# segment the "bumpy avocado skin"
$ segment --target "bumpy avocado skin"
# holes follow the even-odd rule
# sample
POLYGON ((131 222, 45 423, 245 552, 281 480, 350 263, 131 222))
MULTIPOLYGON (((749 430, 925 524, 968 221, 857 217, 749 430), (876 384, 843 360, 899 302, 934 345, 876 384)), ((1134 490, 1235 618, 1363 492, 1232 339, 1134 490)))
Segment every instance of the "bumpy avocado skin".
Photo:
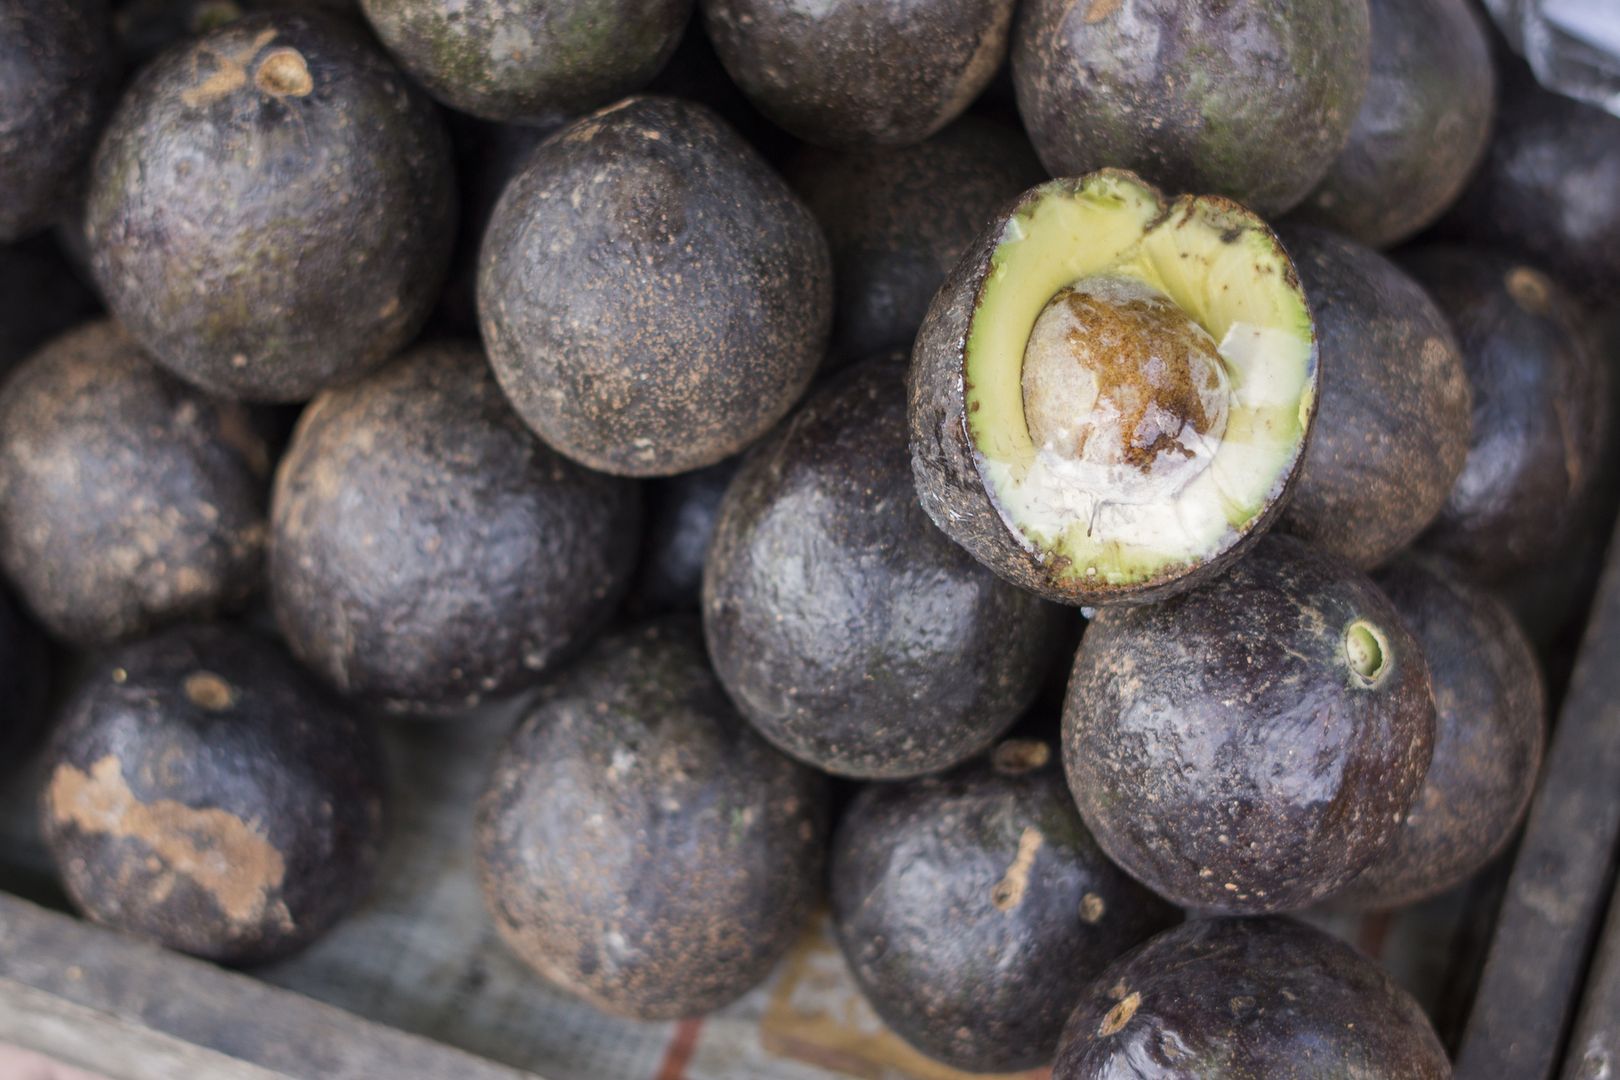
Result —
POLYGON ((1446 1080, 1452 1075, 1446 1054, 1421 1007, 1374 962, 1320 931, 1285 918, 1193 920, 1164 933, 1119 960, 1094 982, 1068 1022, 1052 1080, 1109 1080, 1124 1076, 1149 1080, 1343 1080, 1348 1077, 1411 1080, 1446 1080))
POLYGON ((1434 746, 1434 706, 1425 658, 1396 610, 1364 575, 1292 538, 1270 536, 1223 578, 1157 606, 1104 610, 1093 619, 1074 662, 1063 717, 1064 756, 1069 782, 1088 827, 1110 857, 1161 895, 1187 907, 1252 915, 1298 909, 1344 888, 1391 841, 1421 784, 1434 746), (1346 630, 1362 620, 1384 635, 1383 673, 1370 688, 1357 680, 1346 657, 1346 630))
POLYGON ((739 717, 706 665, 696 620, 676 618, 647 624, 603 641, 548 688, 503 748, 478 812, 477 845, 485 898, 503 939, 546 979, 605 1010, 645 1020, 706 1014, 759 983, 801 932, 821 889, 825 837, 824 778, 773 751, 739 717))
POLYGON ((829 364, 840 365, 893 348, 909 348, 935 294, 960 255, 995 213, 1045 176, 1024 134, 1013 125, 970 114, 921 143, 903 147, 870 147, 835 150, 807 146, 789 165, 786 176, 822 224, 831 248, 837 299, 829 364))
POLYGON ((374 368, 415 335, 431 310, 448 265, 457 209, 448 140, 434 107, 349 21, 330 15, 279 12, 244 17, 161 56, 134 81, 112 118, 93 165, 86 226, 95 275, 110 308, 160 364, 215 393, 249 400, 296 401, 374 368))
POLYGON ((1434 222, 1459 196, 1490 145, 1496 106, 1496 75, 1483 19, 1468 0, 1370 0, 1372 23, 1371 80, 1349 140, 1320 184, 1294 212, 1295 219, 1335 230, 1370 247, 1385 248, 1405 240, 1434 222))
POLYGON ((106 0, 3 0, 0 4, 0 193, 0 243, 8 243, 44 229, 70 208, 117 85, 119 67, 106 0))
POLYGON ((103 320, 76 329, 50 343, 18 368, 0 391, 0 563, 33 613, 56 637, 81 646, 95 646, 139 635, 165 623, 212 616, 245 602, 261 583, 266 536, 265 498, 272 461, 258 418, 240 405, 211 398, 155 366, 116 324, 103 320))
POLYGON ((1368 83, 1370 35, 1367 0, 1250 0, 1240 3, 1199 0, 1032 0, 1021 7, 1013 36, 1012 55, 1019 110, 1042 161, 1054 176, 1078 175, 1104 167, 1129 168, 1168 190, 1206 192, 1228 196, 1265 217, 1277 216, 1300 202, 1319 181, 1347 140, 1368 83))
POLYGON ((1006 54, 1014 0, 833 0, 809 6, 786 0, 702 0, 703 24, 729 74, 762 113, 799 138, 818 145, 907 144, 923 140, 960 115, 988 84, 1006 54))
POLYGON ((99 309, 99 300, 80 278, 50 235, 0 247, 0 376, 11 369, 51 339, 93 316, 99 309))
POLYGON ((46 695, 49 690, 49 654, 42 635, 7 591, 0 589, 0 698, 7 705, 0 717, 0 781, 21 765, 35 745, 46 717, 46 695))
POLYGON ((540 444, 510 409, 477 347, 457 342, 419 347, 359 384, 326 392, 307 408, 278 473, 271 514, 271 595, 279 624, 294 654, 347 697, 390 712, 434 715, 458 712, 530 685, 573 652, 611 617, 633 570, 640 533, 641 495, 635 482, 591 472, 540 444))
POLYGON ((674 50, 691 15, 693 0, 388 0, 360 0, 367 20, 395 59, 436 98, 450 107, 493 121, 548 124, 586 111, 641 88, 658 72, 674 50))
POLYGON ((741 710, 777 747, 830 773, 863 778, 901 778, 949 768, 985 748, 1017 719, 1039 690, 1056 609, 999 580, 933 527, 917 505, 907 466, 903 357, 895 355, 853 368, 816 393, 792 419, 752 452, 726 494, 704 575, 704 624, 716 671, 741 710))
POLYGON ((1422 544, 1455 560, 1479 578, 1494 579, 1536 562, 1556 546, 1578 515, 1602 450, 1609 421, 1607 370, 1593 357, 1585 318, 1562 287, 1540 271, 1489 250, 1458 247, 1428 247, 1404 253, 1401 264, 1427 289, 1451 323, 1461 348, 1473 396, 1471 444, 1464 467, 1436 524, 1422 537, 1422 544))
POLYGON ((1177 920, 1177 913, 1109 862, 1086 831, 1062 778, 1055 751, 1039 740, 1008 740, 989 757, 944 776, 864 788, 846 810, 832 845, 830 880, 836 931, 853 974, 884 1023, 925 1053, 959 1070, 1000 1073, 1034 1068, 1050 1061, 1072 1004, 1091 979, 1122 953, 1177 920))
POLYGON ((1471 392, 1460 349, 1444 315, 1420 285, 1397 266, 1368 248, 1320 229, 1296 226, 1280 230, 1306 293, 1317 328, 1322 379, 1318 410, 1299 480, 1279 526, 1364 569, 1376 566, 1410 544, 1441 512, 1467 457, 1471 424, 1471 392))
POLYGON ((386 780, 380 746, 373 728, 335 705, 276 645, 243 629, 184 626, 112 653, 94 669, 69 703, 56 731, 41 811, 44 834, 69 896, 80 910, 99 922, 202 957, 234 964, 258 963, 286 956, 319 936, 363 899, 374 877, 383 836, 386 780))
POLYGON ((733 457, 706 468, 649 483, 648 510, 640 563, 627 606, 643 615, 700 610, 703 571, 727 487, 741 465, 742 457, 733 457))
POLYGON ((786 413, 808 384, 825 351, 832 310, 831 264, 826 242, 812 215, 770 167, 708 108, 673 98, 639 97, 608 107, 557 132, 538 148, 501 197, 484 239, 477 297, 482 331, 496 375, 521 416, 551 446, 594 469, 624 475, 672 475, 716 462, 754 441, 786 413))
POLYGON ((1540 764, 1545 734, 1546 700, 1542 676, 1531 645, 1506 605, 1429 556, 1405 556, 1374 578, 1405 619, 1424 650, 1432 678, 1436 704, 1436 733, 1432 762, 1405 824, 1392 843, 1337 899, 1362 907, 1393 908, 1416 902, 1462 883, 1506 847, 1532 796, 1540 764))
POLYGON ((1501 106, 1489 151, 1458 204, 1442 222, 1440 231, 1449 238, 1504 248, 1558 274, 1561 282, 1588 302, 1608 306, 1620 284, 1620 117, 1542 88, 1521 61, 1505 58, 1501 64, 1501 106))

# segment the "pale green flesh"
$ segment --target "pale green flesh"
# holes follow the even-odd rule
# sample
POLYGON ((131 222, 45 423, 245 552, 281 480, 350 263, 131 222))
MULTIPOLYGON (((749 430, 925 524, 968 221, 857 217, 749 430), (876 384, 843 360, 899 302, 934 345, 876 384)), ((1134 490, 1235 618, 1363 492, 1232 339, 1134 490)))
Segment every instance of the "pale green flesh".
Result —
POLYGON ((1172 574, 1177 567, 1200 563, 1229 547, 1277 495, 1301 452, 1314 401, 1315 365, 1312 322, 1302 294, 1276 241, 1256 219, 1230 204, 1183 198, 1164 211, 1155 193, 1120 173, 1099 173, 1078 181, 1052 181, 1039 198, 1007 223, 969 329, 965 363, 968 428, 987 490, 1008 527, 1059 576, 1084 587, 1127 586, 1172 574), (1232 391, 1225 434, 1210 463, 1171 498, 1130 504, 1100 499, 1077 480, 1065 458, 1032 444, 1025 420, 1021 378, 1025 348, 1034 323, 1051 297, 1078 280, 1102 275, 1135 279, 1162 291, 1217 341, 1232 391))

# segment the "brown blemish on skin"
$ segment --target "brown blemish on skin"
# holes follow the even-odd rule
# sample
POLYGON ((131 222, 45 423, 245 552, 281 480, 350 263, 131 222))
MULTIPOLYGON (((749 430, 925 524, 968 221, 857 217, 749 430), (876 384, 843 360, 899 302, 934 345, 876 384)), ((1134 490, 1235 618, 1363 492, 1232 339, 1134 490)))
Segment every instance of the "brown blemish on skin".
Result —
POLYGON ((199 671, 187 676, 183 685, 186 695, 191 702, 199 707, 212 711, 220 711, 230 708, 235 702, 234 689, 229 683, 214 673, 206 671, 199 671))
POLYGON ((246 48, 233 53, 222 53, 206 45, 199 45, 192 56, 193 66, 200 74, 201 60, 206 59, 213 61, 213 71, 195 86, 181 93, 181 102, 188 107, 195 108, 212 104, 228 96, 247 84, 247 65, 278 35, 275 29, 267 29, 260 32, 246 48))
POLYGON ((1124 0, 1092 0, 1084 17, 1085 22, 1089 25, 1098 23, 1107 19, 1118 13, 1123 6, 1124 0))
POLYGON ((998 745, 991 755, 992 766, 997 772, 1006 775, 1018 775, 1039 769, 1050 763, 1051 749, 1045 742, 1035 739, 1009 739, 998 745))
POLYGON ((1037 854, 1044 841, 1044 835, 1035 827, 1026 827, 1021 834, 1015 858, 1003 877, 992 889, 991 898, 993 905, 1002 912, 1012 911, 1021 904, 1028 885, 1030 872, 1037 854))
MULTIPOLYGON (((95 762, 88 774, 67 763, 57 766, 46 792, 46 807, 54 820, 89 833, 138 841, 153 853, 171 876, 182 876, 210 895, 230 923, 245 927, 257 926, 268 916, 286 930, 293 924, 284 902, 269 899, 283 884, 286 869, 282 855, 254 826, 219 808, 196 809, 165 798, 144 805, 125 783, 118 758, 108 755, 95 762)), ((167 895, 155 882, 154 893, 167 895)))
POLYGON ((255 75, 255 84, 262 92, 277 98, 307 96, 313 89, 313 80, 304 57, 296 50, 289 47, 273 50, 259 65, 255 75))
POLYGON ((1125 1027, 1135 1015, 1141 1003, 1141 992, 1132 992, 1111 1009, 1105 1016, 1098 1030, 1099 1037, 1108 1037, 1117 1033, 1125 1027))
POLYGON ((1100 921, 1106 911, 1106 904, 1101 896, 1093 892, 1088 892, 1083 895, 1080 907, 1080 913, 1082 920, 1088 924, 1093 925, 1100 921))
POLYGON ((1551 297, 1551 284, 1543 274, 1529 267, 1519 266, 1512 269, 1506 276, 1505 283, 1507 290, 1521 308, 1532 315, 1545 316, 1550 309, 1551 297))

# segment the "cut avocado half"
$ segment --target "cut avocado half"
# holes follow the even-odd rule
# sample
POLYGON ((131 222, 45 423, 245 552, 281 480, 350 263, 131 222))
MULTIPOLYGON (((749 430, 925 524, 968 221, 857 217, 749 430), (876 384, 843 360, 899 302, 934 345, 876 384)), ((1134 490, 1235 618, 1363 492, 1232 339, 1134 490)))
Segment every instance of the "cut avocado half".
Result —
POLYGON ((911 374, 913 460, 920 496, 937 525, 1001 575, 1059 602, 1098 604, 1153 600, 1188 586, 1227 563, 1278 511, 1302 457, 1316 399, 1317 363, 1312 317, 1289 259, 1270 229, 1252 213, 1223 198, 1186 196, 1170 202, 1131 173, 1111 170, 1036 186, 984 232, 937 297, 917 341, 911 374))

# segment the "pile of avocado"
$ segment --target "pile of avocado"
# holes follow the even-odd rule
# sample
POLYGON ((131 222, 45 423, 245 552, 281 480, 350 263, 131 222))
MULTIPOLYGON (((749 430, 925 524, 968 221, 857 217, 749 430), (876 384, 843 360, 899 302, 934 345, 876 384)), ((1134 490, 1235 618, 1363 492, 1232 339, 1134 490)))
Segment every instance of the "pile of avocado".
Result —
MULTIPOLYGON (((899 1036, 951 1069, 999 1074, 1051 1065, 1054 1078, 1446 1078, 1447 1050, 1415 1000, 1373 961, 1287 913, 1391 910, 1462 887, 1509 845, 1532 797, 1546 733, 1545 636, 1533 641, 1502 596, 1608 531, 1612 392, 1598 324, 1620 275, 1620 120, 1540 90, 1467 0, 704 0, 502 0, 0 0, 0 688, 0 782, 41 758, 40 824, 71 903, 94 920, 224 964, 259 964, 298 950, 362 903, 381 872, 392 798, 382 724, 461 721, 488 702, 524 702, 476 808, 476 857, 492 926, 538 976, 602 1009, 641 1020, 696 1017, 760 985, 822 906, 870 1007, 899 1036)), ((1579 623, 1574 596, 1549 624, 1579 623)))

